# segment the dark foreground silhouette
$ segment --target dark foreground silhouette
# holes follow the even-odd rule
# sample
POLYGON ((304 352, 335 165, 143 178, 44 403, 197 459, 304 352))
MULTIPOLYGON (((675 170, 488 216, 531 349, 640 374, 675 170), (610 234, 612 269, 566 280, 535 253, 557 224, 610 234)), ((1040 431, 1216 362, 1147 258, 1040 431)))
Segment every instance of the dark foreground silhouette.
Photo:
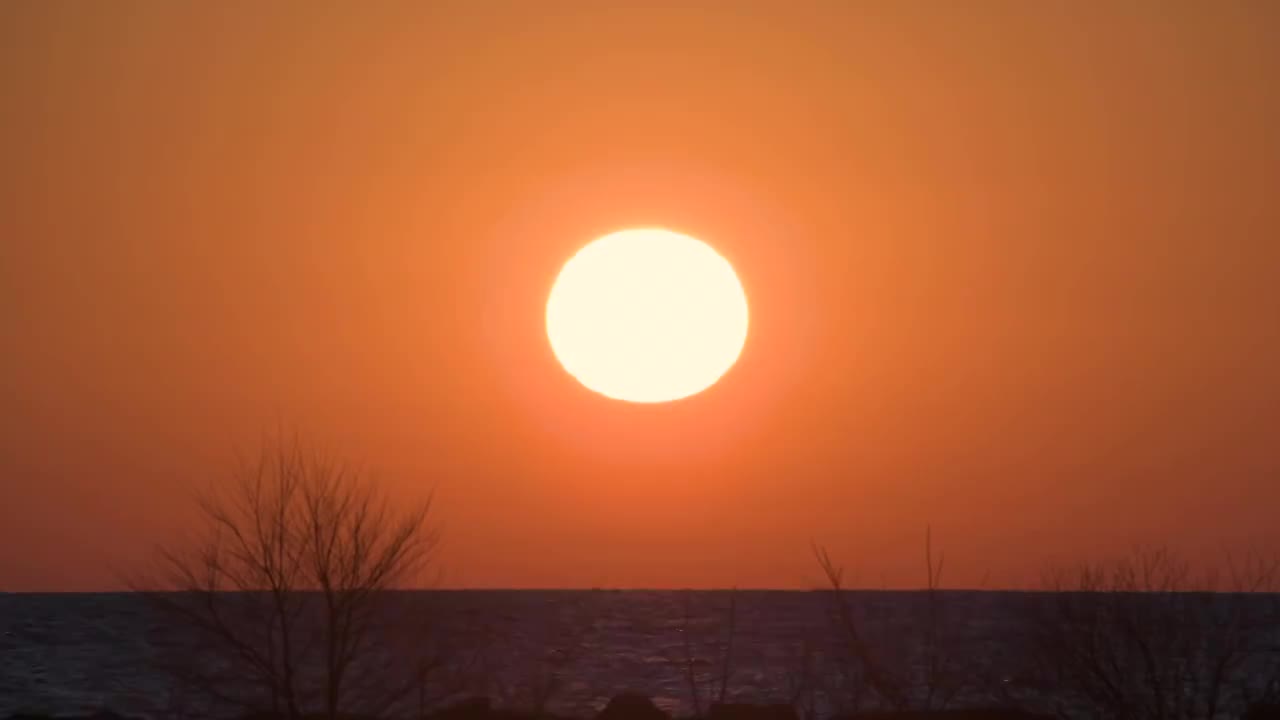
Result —
MULTIPOLYGON (((1037 714, 1015 709, 987 709, 887 712, 872 712, 835 716, 832 720, 1050 720, 1052 716, 1037 714)), ((476 698, 461 702, 428 715, 429 720, 570 720, 550 713, 539 713, 494 707, 487 698, 476 698)), ((759 704, 726 703, 711 705, 705 720, 800 720, 794 708, 785 704, 759 704)), ((672 720, 671 716, 656 706, 648 697, 639 694, 625 693, 614 697, 596 716, 596 720, 672 720)), ((143 720, 105 710, 85 715, 57 716, 14 714, 7 720, 143 720)), ((241 716, 238 720, 287 720, 286 715, 270 713, 255 713, 241 716)), ((306 715, 302 720, 370 720, 374 719, 345 715, 332 719, 323 715, 306 715)), ((1271 720, 1280 716, 1272 714, 1249 715, 1247 720, 1271 720)))
MULTIPOLYGON (((1053 717, 1014 709, 993 709, 886 712, 871 712, 837 716, 831 720, 1047 720, 1053 717)), ((476 698, 461 702, 428 715, 429 720, 570 720, 550 713, 539 713, 494 707, 487 698, 476 698)), ((794 707, 784 704, 760 704, 727 703, 711 705, 705 720, 799 720, 794 707)), ((648 697, 639 694, 625 693, 614 697, 596 716, 596 720, 672 720, 671 716, 656 706, 648 697)), ((54 716, 23 714, 12 714, 8 720, 142 720, 105 710, 85 715, 69 716, 54 716)), ((238 720, 288 720, 284 715, 271 713, 255 713, 241 716, 238 720)), ((343 715, 335 720, 374 720, 370 718, 343 715)), ((331 720, 324 715, 306 715, 303 720, 331 720)), ((1271 720, 1274 715, 1258 715, 1256 720, 1271 720)))
MULTIPOLYGON (((873 711, 833 716, 830 720, 1053 720, 1054 716, 1012 708, 916 710, 917 711, 873 711)), ((488 698, 472 698, 426 715, 426 720, 569 720, 558 715, 494 707, 488 698)), ((712 703, 705 720, 800 720, 794 707, 783 704, 712 703)), ((596 715, 595 720, 672 720, 671 716, 656 706, 647 696, 633 693, 623 693, 611 699, 607 706, 596 715)), ((53 716, 21 713, 9 716, 8 720, 143 720, 106 710, 84 715, 53 716)), ((1240 720, 1280 720, 1280 705, 1260 704, 1252 706, 1240 720)), ((287 720, 285 715, 273 713, 254 713, 240 716, 237 720, 287 720)), ((306 715, 301 720, 375 720, 371 718, 342 715, 334 719, 323 715, 306 715)))

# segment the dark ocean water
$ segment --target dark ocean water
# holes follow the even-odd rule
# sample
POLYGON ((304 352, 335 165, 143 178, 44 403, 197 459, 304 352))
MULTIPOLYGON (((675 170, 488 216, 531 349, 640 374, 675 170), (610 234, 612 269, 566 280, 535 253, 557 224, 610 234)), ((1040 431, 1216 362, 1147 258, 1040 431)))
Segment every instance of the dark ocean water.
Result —
MULTIPOLYGON (((454 691, 487 695, 502 703, 520 706, 545 693, 552 711, 588 715, 620 691, 640 691, 675 713, 691 709, 686 657, 692 654, 703 703, 722 670, 730 594, 724 592, 611 591, 448 591, 415 593, 441 635, 450 635, 469 677, 454 691), (689 652, 683 629, 688 628, 689 652)), ((0 594, 0 718, 19 711, 70 715, 107 707, 121 713, 158 718, 200 713, 191 698, 181 696, 165 668, 177 655, 197 654, 200 648, 183 648, 182 634, 141 597, 127 594, 0 594)), ((806 678, 835 679, 838 653, 829 592, 737 592, 728 700, 751 702, 789 702, 800 694, 806 678)), ((970 705, 988 702, 992 692, 1021 688, 1030 662, 1026 648, 1036 595, 992 592, 946 592, 941 595, 946 652, 967 675, 984 681, 956 700, 970 705)), ((917 665, 927 607, 922 592, 857 592, 849 595, 868 641, 900 668, 917 665)))

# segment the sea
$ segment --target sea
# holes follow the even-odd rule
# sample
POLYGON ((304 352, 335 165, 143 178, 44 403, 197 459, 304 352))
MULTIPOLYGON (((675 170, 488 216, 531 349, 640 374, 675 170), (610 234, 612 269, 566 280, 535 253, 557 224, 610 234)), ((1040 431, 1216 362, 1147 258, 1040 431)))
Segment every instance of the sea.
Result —
MULTIPOLYGON (((949 706, 1040 703, 1046 690, 1029 677, 1036 664, 1033 640, 1051 594, 978 591, 901 592, 883 591, 830 592, 585 590, 581 591, 426 591, 405 593, 412 615, 386 624, 392 633, 368 640, 371 654, 394 645, 397 653, 429 647, 435 655, 431 680, 396 706, 406 717, 461 697, 486 696, 498 705, 541 708, 561 715, 589 717, 620 692, 641 692, 675 715, 688 715, 714 701, 796 704, 803 717, 821 717, 850 705, 861 683, 849 669, 848 632, 836 600, 850 610, 861 640, 889 667, 916 678, 930 677, 941 656, 942 674, 965 679, 944 689, 949 706)), ((179 620, 142 595, 126 593, 95 594, 0 594, 0 719, 14 714, 81 715, 103 710, 154 720, 224 714, 184 683, 174 667, 209 650, 207 641, 194 638, 179 620)), ((1274 595, 1247 600, 1261 611, 1277 604, 1274 595)))

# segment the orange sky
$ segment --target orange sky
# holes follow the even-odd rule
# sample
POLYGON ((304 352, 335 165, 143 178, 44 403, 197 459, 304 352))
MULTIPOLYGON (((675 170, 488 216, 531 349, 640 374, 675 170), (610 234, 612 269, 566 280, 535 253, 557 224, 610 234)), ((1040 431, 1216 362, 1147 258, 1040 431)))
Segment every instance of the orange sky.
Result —
POLYGON ((1280 5, 1273 2, 803 2, 58 3, 12 0, 0 14, 0 590, 108 588, 189 517, 191 491, 225 474, 235 454, 281 423, 371 466, 397 496, 438 487, 447 584, 467 586, 807 586, 818 579, 807 544, 823 541, 870 585, 919 585, 924 525, 948 552, 946 584, 1026 585, 1049 558, 1099 557, 1139 541, 1169 541, 1190 549, 1276 540, 1280 476, 1280 5), (739 364, 709 392, 673 405, 629 406, 587 392, 557 366, 543 332, 544 301, 560 264, 591 237, 633 225, 664 225, 708 240, 735 265, 751 300, 752 330, 739 364))

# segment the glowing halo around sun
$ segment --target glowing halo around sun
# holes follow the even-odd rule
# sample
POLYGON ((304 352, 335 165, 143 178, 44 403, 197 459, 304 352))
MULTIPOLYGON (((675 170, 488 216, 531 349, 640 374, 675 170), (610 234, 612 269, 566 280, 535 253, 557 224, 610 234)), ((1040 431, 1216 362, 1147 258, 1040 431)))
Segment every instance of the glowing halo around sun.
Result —
POLYGON ((640 403, 670 402, 699 393, 717 382, 737 361, 747 338, 748 312, 745 292, 731 264, 707 244, 690 236, 662 229, 630 229, 608 234, 584 246, 562 266, 546 305, 546 328, 553 352, 564 368, 584 386, 609 398, 640 403))

